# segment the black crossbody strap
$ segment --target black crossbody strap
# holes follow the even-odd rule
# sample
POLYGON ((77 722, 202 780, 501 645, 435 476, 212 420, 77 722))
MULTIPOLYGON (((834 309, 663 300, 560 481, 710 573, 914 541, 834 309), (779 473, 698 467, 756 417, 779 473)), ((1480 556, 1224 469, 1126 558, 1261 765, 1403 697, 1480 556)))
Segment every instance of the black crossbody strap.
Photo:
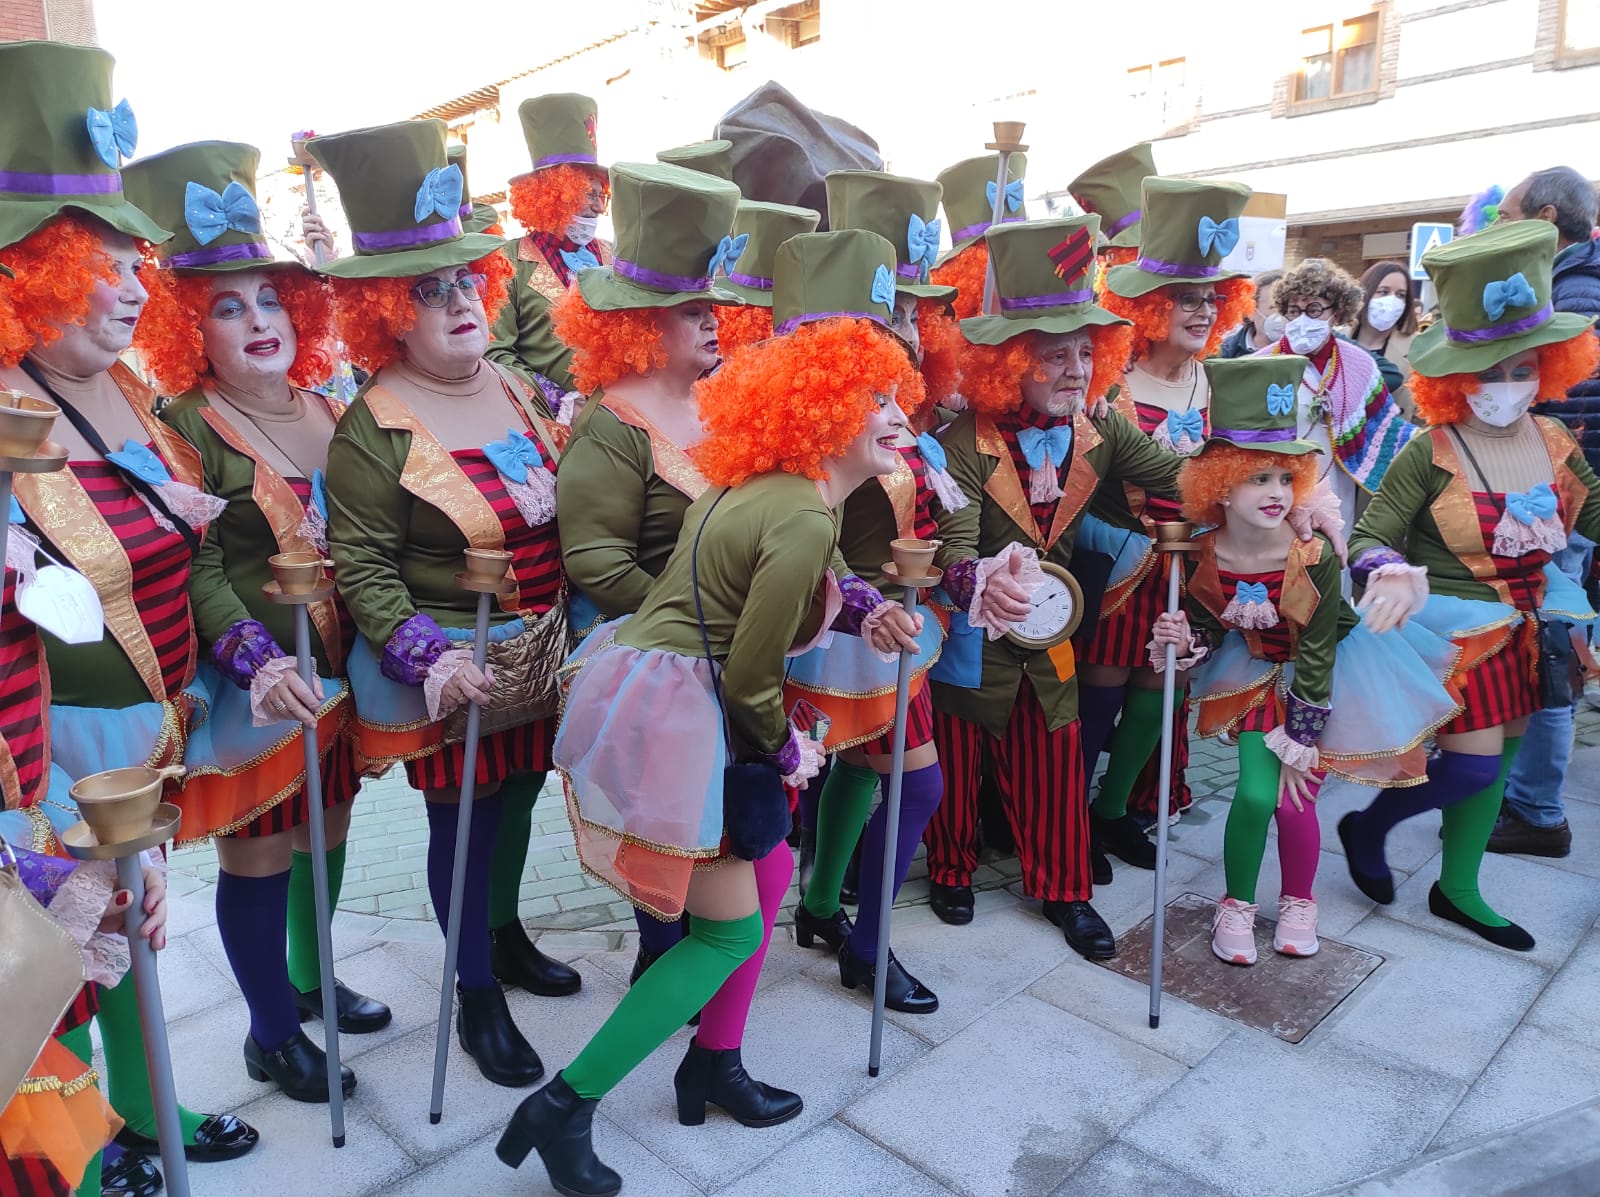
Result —
POLYGON ((705 655, 711 675, 715 697, 723 717, 729 763, 733 761, 733 734, 722 692, 719 670, 711 650, 698 580, 698 550, 701 538, 712 513, 729 492, 725 488, 711 504, 696 533, 691 556, 691 578, 694 595, 696 615, 705 655))

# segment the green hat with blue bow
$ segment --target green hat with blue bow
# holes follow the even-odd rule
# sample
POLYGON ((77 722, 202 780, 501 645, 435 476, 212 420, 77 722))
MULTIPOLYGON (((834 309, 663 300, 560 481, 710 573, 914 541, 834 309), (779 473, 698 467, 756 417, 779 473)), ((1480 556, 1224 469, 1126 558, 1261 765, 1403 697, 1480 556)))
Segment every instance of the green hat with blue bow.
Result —
POLYGON ((1115 247, 1137 247, 1140 243, 1142 184, 1145 179, 1157 175, 1149 142, 1142 142, 1099 161, 1087 169, 1068 185, 1069 194, 1084 212, 1098 214, 1102 220, 1102 234, 1108 245, 1115 247))
POLYGON ((124 190, 133 203, 176 232, 160 251, 164 265, 184 272, 221 273, 299 263, 278 262, 263 233, 261 215, 254 195, 260 154, 255 147, 239 143, 214 141, 189 144, 140 159, 123 169, 124 190))
POLYGON ((749 305, 773 307, 774 263, 779 247, 792 237, 816 231, 821 215, 812 209, 741 199, 733 223, 729 249, 719 255, 720 285, 740 296, 749 305))
POLYGON ((773 320, 775 335, 784 335, 806 323, 833 318, 867 318, 889 330, 896 292, 894 247, 884 237, 862 228, 796 235, 778 248, 774 267, 773 320))
POLYGON ((985 236, 994 270, 998 314, 971 317, 960 321, 961 332, 972 344, 997 345, 1029 331, 1060 335, 1086 327, 1128 324, 1094 302, 1093 277, 1099 217, 1092 215, 1061 219, 1024 222, 991 227, 985 236))
POLYGON ((1212 428, 1206 446, 1225 444, 1240 448, 1295 456, 1322 451, 1319 446, 1298 438, 1297 392, 1308 362, 1304 357, 1286 354, 1227 359, 1213 358, 1203 362, 1210 390, 1208 409, 1212 428))
POLYGON ((1134 299, 1166 286, 1181 283, 1213 283, 1242 276, 1242 272, 1223 269, 1220 263, 1233 250, 1241 235, 1240 220, 1252 191, 1239 183, 1152 177, 1142 181, 1139 256, 1133 263, 1116 266, 1106 272, 1106 284, 1115 295, 1134 299))
POLYGON ((937 216, 943 185, 869 170, 831 171, 825 178, 830 229, 864 228, 882 235, 895 247, 899 263, 896 268, 897 290, 903 295, 952 302, 957 294, 956 288, 929 284, 929 271, 938 261, 942 225, 937 216))
MULTIPOLYGON (((936 178, 942 188, 942 203, 953 246, 944 257, 952 257, 978 240, 991 227, 999 166, 998 153, 964 160, 942 171, 936 178)), ((1026 155, 1016 151, 1008 157, 1008 180, 1002 218, 1003 223, 1019 222, 1028 219, 1024 200, 1026 155)))

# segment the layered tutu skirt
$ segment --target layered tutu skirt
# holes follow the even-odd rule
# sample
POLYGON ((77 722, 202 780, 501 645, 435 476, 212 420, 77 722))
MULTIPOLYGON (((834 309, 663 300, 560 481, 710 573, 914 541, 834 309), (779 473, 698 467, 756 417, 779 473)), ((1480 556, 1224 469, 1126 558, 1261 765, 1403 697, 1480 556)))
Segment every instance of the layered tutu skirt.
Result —
MULTIPOLYGON (((792 659, 785 689, 786 709, 802 698, 821 710, 832 722, 824 744, 829 752, 866 744, 870 751, 890 751, 879 743, 893 729, 899 660, 883 661, 862 636, 835 633, 825 642, 792 659)), ((927 676, 940 659, 945 632, 937 612, 924 608, 922 629, 913 663, 909 694, 912 705, 922 703, 927 676)), ((908 728, 907 750, 931 741, 931 706, 928 719, 913 721, 920 736, 908 728)))

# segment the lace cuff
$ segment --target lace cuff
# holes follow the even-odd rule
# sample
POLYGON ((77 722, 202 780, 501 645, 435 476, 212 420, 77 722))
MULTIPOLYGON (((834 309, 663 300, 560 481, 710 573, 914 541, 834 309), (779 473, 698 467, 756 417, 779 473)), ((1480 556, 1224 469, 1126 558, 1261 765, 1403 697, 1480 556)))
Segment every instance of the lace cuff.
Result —
POLYGON ((536 527, 548 523, 556 517, 556 475, 541 466, 530 466, 527 470, 526 481, 519 482, 506 479, 502 474, 502 481, 518 512, 529 527, 536 527))
POLYGON ((1012 560, 1020 561, 1020 567, 1014 577, 1023 590, 1030 594, 1045 580, 1039 564, 1036 551, 1013 541, 993 557, 982 559, 978 562, 971 603, 968 608, 969 623, 974 627, 985 628, 991 641, 1005 634, 1014 625, 990 611, 985 599, 989 580, 998 573, 1009 573, 1012 560))
POLYGON ((222 514, 227 505, 227 500, 207 493, 189 484, 174 480, 170 480, 156 487, 163 501, 172 513, 185 521, 194 531, 200 531, 222 514))
POLYGON ((979 563, 977 558, 965 558, 953 564, 946 569, 942 582, 942 587, 954 605, 964 611, 971 605, 976 583, 977 568, 979 563))
POLYGON ((297 657, 280 655, 264 664, 249 683, 252 726, 261 727, 288 720, 287 715, 266 705, 267 695, 285 676, 295 674, 298 668, 297 657))
POLYGON ((1392 564, 1408 565, 1405 557, 1397 551, 1387 546, 1377 546, 1363 551, 1351 562, 1351 572, 1352 580, 1356 585, 1365 586, 1368 582, 1370 575, 1379 567, 1392 564))
POLYGON ((443 699, 443 689, 461 669, 472 661, 473 653, 470 649, 461 648, 444 651, 430 666, 423 682, 424 695, 430 719, 436 722, 443 719, 459 706, 459 701, 446 705, 443 699))
POLYGON ((401 684, 415 687, 423 685, 433 664, 449 648, 449 642, 439 625, 430 617, 420 612, 400 624, 383 649, 379 668, 384 676, 401 684))
MULTIPOLYGON (((1179 673, 1190 670, 1207 660, 1213 651, 1207 634, 1191 629, 1190 640, 1187 651, 1175 656, 1175 668, 1179 673)), ((1164 672, 1166 665, 1165 646, 1160 646, 1152 639, 1147 644, 1148 661, 1151 668, 1158 673, 1164 672)))
POLYGON ((1371 570, 1367 577, 1367 584, 1387 577, 1402 576, 1407 579, 1411 589, 1411 606, 1408 615, 1414 615, 1425 605, 1429 596, 1429 589, 1426 566, 1413 566, 1400 561, 1384 563, 1371 570))
POLYGON ((264 624, 254 619, 246 619, 231 625, 215 643, 212 650, 213 661, 221 673, 241 689, 250 689, 254 679, 262 668, 272 661, 283 658, 285 654, 264 624))
POLYGON ((1303 502, 1292 507, 1287 517, 1297 532, 1315 530, 1333 538, 1344 531, 1345 521, 1338 498, 1327 479, 1323 478, 1303 502))
POLYGON ((126 973, 131 963, 126 939, 118 933, 101 933, 99 926, 111 897, 117 887, 114 864, 109 861, 83 862, 58 889, 49 905, 50 914, 81 948, 86 979, 100 984, 115 985, 126 973))
POLYGON ((1317 769, 1320 763, 1318 750, 1314 744, 1303 744, 1296 741, 1281 726, 1271 730, 1265 737, 1265 746, 1275 754, 1284 765, 1303 771, 1309 771, 1317 769))

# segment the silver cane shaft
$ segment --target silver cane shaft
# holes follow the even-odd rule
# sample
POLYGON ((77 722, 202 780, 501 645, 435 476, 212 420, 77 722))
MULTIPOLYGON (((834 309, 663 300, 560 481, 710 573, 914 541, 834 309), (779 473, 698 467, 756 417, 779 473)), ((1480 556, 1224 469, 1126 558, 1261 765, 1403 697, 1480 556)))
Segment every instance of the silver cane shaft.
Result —
MULTIPOLYGON (((1159 1028, 1165 927, 1165 903, 1168 836, 1168 812, 1171 793, 1173 761, 1173 729, 1176 689, 1176 646, 1170 643, 1166 648, 1165 657, 1157 816, 1156 858, 1150 987, 1149 1026, 1159 1028)), ((1174 615, 1178 613, 1181 557, 1176 553, 1167 553, 1167 612, 1174 615)))
MULTIPOLYGON (((995 198, 992 208, 991 227, 997 227, 1002 223, 1006 201, 1006 188, 1009 181, 1009 165, 1010 151, 1002 150, 998 152, 998 168, 995 198)), ((996 301, 996 281, 994 261, 992 255, 988 258, 981 307, 982 314, 995 315, 996 301)))

